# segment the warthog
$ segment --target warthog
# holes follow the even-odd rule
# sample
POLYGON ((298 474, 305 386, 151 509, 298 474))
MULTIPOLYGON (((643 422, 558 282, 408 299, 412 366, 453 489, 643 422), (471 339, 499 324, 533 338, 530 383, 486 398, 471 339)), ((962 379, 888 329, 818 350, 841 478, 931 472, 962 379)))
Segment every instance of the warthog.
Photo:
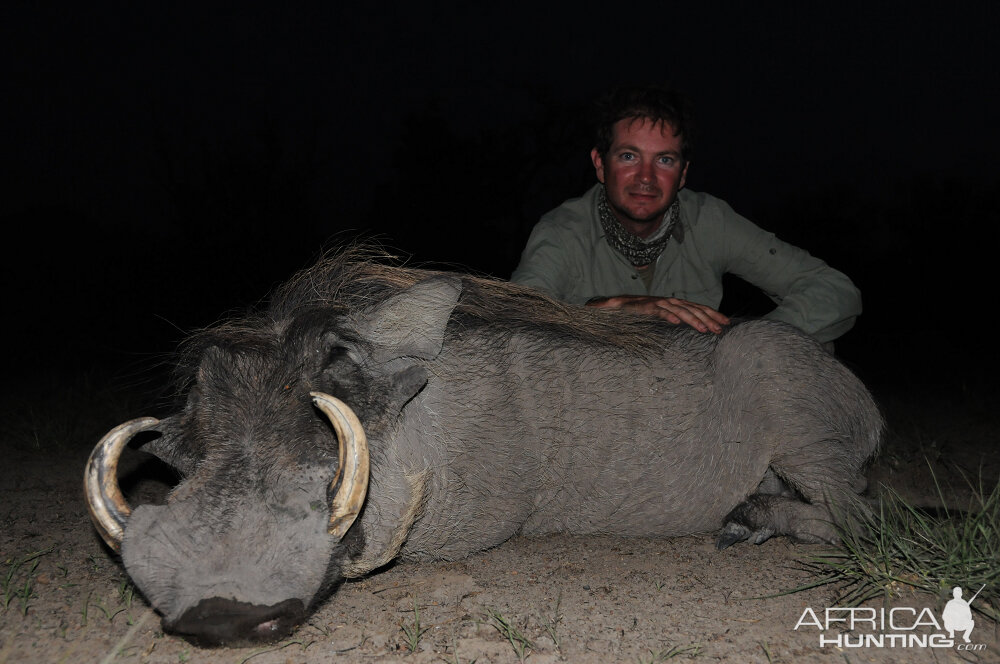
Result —
POLYGON ((783 534, 804 541, 836 541, 836 519, 849 512, 865 485, 863 467, 879 446, 883 422, 871 395, 854 375, 815 341, 785 324, 760 320, 737 323, 718 336, 637 316, 562 305, 532 290, 500 281, 386 265, 353 252, 329 256, 279 289, 264 312, 218 326, 189 339, 180 358, 184 407, 161 422, 149 417, 122 424, 98 444, 85 471, 88 504, 98 530, 112 549, 120 550, 126 571, 163 618, 164 628, 200 644, 233 644, 281 639, 343 579, 364 575, 396 559, 453 559, 503 543, 513 536, 555 533, 666 536, 719 531, 718 546, 783 534), (129 507, 118 486, 116 466, 122 447, 144 429, 160 432, 142 447, 178 470, 182 479, 163 504, 129 507))

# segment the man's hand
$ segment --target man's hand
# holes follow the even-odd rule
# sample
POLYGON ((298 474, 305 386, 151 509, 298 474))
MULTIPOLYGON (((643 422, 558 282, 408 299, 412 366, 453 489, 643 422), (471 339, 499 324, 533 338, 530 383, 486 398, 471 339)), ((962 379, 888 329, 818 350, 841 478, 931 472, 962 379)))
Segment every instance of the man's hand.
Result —
POLYGON ((717 334, 731 321, 725 315, 707 306, 672 297, 666 298, 662 297, 622 295, 605 298, 596 298, 587 302, 587 306, 605 309, 619 309, 636 313, 656 316, 673 324, 686 324, 701 332, 712 332, 717 334))

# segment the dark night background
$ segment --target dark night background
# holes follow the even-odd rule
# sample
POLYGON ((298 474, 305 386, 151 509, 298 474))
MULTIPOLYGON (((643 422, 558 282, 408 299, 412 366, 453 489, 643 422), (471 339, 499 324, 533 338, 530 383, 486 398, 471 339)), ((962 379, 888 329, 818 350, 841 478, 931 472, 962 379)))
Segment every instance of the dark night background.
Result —
MULTIPOLYGON (((4 318, 9 340, 8 378, 53 368, 87 371, 99 366, 135 376, 162 359, 188 331, 253 304, 275 285, 344 238, 372 235, 417 262, 447 263, 507 278, 537 217, 592 184, 586 111, 592 98, 617 83, 659 81, 676 85, 695 101, 701 133, 687 186, 722 197, 744 215, 846 272, 862 288, 866 309, 856 328, 837 345, 841 355, 871 381, 991 383, 996 229, 1000 220, 997 50, 993 43, 1000 15, 996 3, 903 4, 852 10, 843 4, 730 7, 718 3, 570 5, 377 5, 370 9, 251 1, 220 9, 129 3, 0 9, 2 63, 0 78, 4 318)), ((724 302, 727 313, 758 313, 761 302, 735 284, 724 302)))

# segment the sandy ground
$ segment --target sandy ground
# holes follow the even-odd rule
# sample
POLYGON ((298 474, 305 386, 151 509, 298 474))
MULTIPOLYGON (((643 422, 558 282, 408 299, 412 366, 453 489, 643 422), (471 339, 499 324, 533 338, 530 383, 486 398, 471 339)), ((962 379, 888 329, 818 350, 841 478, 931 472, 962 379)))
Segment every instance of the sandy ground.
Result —
MULTIPOLYGON (((711 535, 656 540, 577 537, 516 538, 505 545, 458 562, 398 564, 362 580, 343 584, 290 639, 269 647, 205 650, 162 632, 158 617, 128 583, 124 570, 93 533, 80 488, 83 465, 95 438, 57 447, 39 437, 27 437, 23 429, 6 435, 2 450, 7 471, 0 480, 0 557, 4 582, 0 621, 0 662, 282 663, 287 662, 580 662, 652 662, 692 660, 714 662, 1000 662, 998 627, 981 619, 971 638, 975 650, 924 647, 890 648, 820 645, 820 631, 809 625, 794 629, 808 606, 820 616, 837 601, 832 586, 770 597, 809 582, 812 578, 799 561, 826 549, 776 539, 759 546, 744 544, 716 552, 711 535)), ((997 477, 997 416, 988 402, 931 396, 933 409, 925 397, 896 397, 885 404, 893 428, 886 451, 873 468, 873 478, 915 499, 934 497, 930 467, 942 480, 962 472, 997 477)), ((929 608, 938 618, 946 597, 913 595, 894 598, 893 606, 929 608)), ((152 482, 136 491, 160 491, 152 482)))

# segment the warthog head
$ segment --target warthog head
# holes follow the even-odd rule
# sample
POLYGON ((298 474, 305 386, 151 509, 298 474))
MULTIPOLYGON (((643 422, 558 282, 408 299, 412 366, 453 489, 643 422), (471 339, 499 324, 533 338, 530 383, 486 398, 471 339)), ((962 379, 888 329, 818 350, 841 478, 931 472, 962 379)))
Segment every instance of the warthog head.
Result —
POLYGON ((390 298, 374 308, 350 314, 335 306, 296 307, 292 316, 243 321, 209 331, 189 342, 185 405, 180 412, 161 421, 148 417, 121 424, 100 441, 87 464, 85 481, 88 506, 99 533, 113 550, 120 551, 128 575, 163 618, 164 628, 205 646, 278 640, 288 634, 344 575, 341 566, 364 546, 363 523, 354 521, 364 507, 369 483, 369 442, 393 430, 404 406, 428 381, 420 359, 439 353, 444 327, 461 288, 458 279, 439 281, 425 299, 390 298), (130 506, 118 485, 117 466, 122 449, 139 434, 150 430, 161 435, 141 446, 178 470, 183 480, 171 491, 165 504, 130 506), (432 330, 421 326, 422 312, 437 320, 432 330))

